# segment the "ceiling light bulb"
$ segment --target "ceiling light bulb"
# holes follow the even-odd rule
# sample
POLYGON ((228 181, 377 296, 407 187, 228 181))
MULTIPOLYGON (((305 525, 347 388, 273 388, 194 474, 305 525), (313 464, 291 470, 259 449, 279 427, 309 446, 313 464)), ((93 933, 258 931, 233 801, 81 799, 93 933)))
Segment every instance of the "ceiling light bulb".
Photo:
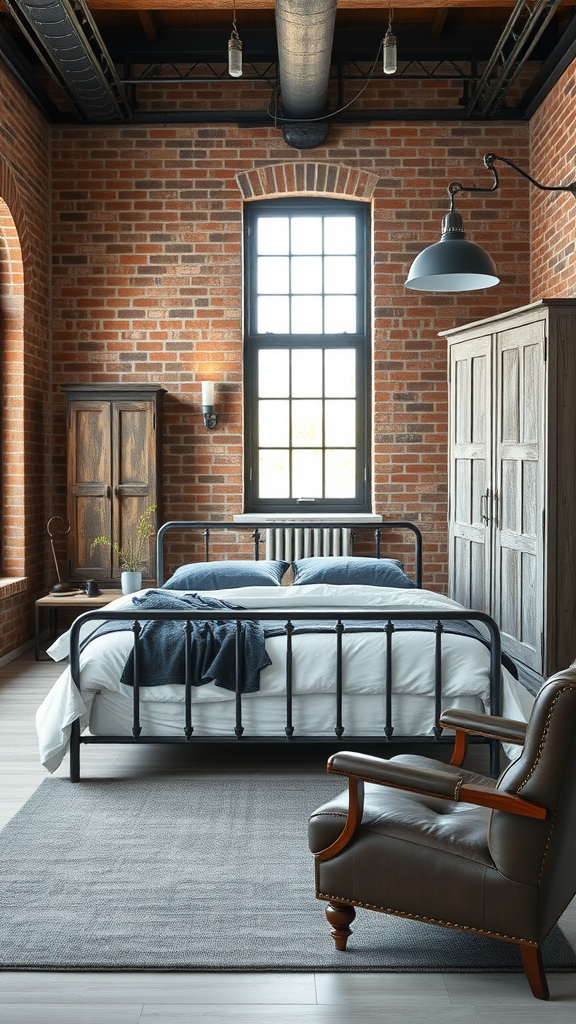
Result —
POLYGON ((383 41, 383 70, 384 74, 391 75, 397 72, 397 44, 396 39, 389 26, 383 41))
POLYGON ((233 77, 241 77, 243 72, 242 61, 242 43, 237 33, 234 29, 228 43, 228 72, 233 77))

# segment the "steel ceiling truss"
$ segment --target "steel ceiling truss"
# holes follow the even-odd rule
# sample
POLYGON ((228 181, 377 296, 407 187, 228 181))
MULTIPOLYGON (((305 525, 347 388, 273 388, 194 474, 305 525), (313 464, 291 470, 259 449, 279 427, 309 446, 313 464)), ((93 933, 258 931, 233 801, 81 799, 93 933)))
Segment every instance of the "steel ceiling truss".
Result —
POLYGON ((507 95, 563 0, 537 0, 531 3, 526 0, 518 0, 491 57, 485 67, 477 88, 466 109, 467 117, 493 117, 497 115, 502 106, 507 95))

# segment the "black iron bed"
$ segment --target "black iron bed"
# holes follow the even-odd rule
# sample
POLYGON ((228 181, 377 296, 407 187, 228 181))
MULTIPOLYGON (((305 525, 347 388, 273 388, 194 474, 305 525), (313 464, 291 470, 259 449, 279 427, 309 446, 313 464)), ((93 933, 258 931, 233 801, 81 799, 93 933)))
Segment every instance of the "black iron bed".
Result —
MULTIPOLYGON (((428 623, 433 633, 434 680, 433 693, 435 723, 446 706, 443 648, 452 623, 475 623, 487 631, 489 638, 489 705, 492 714, 501 715, 502 652, 499 630, 494 620, 485 613, 462 609, 422 610, 398 610, 388 613, 381 608, 333 607, 329 609, 224 609, 211 612, 199 611, 106 608, 84 614, 75 621, 70 632, 70 669, 73 682, 82 691, 80 664, 80 637, 82 628, 92 621, 125 622, 132 635, 131 720, 130 730, 122 735, 109 732, 97 735, 82 732, 79 718, 72 723, 70 742, 70 779, 75 782, 80 780, 80 752, 83 744, 184 744, 239 742, 246 744, 279 743, 294 745, 307 744, 328 744, 332 750, 345 746, 378 745, 382 751, 385 747, 421 743, 440 743, 453 738, 435 724, 429 733, 404 735, 395 729, 396 682, 393 673, 394 647, 405 623, 428 623), (195 623, 208 618, 233 623, 235 631, 235 664, 233 689, 234 723, 229 736, 203 735, 196 727, 197 708, 194 703, 194 685, 190 649, 195 623), (142 630, 145 622, 167 619, 182 623, 185 660, 181 725, 177 733, 148 735, 141 725, 142 694, 146 684, 146 667, 141 664, 140 650, 142 630), (242 622, 257 621, 263 624, 283 622, 285 639, 284 720, 280 734, 268 735, 252 734, 245 728, 246 696, 242 691, 244 670, 243 657, 242 622), (294 692, 293 649, 299 625, 312 619, 319 623, 325 623, 333 637, 336 661, 329 734, 304 734, 294 726, 294 708, 299 698, 294 692), (362 622, 383 635, 382 686, 383 725, 381 729, 354 734, 347 730, 345 711, 346 690, 344 644, 350 630, 362 622)), ((163 525, 157 537, 158 581, 164 581, 164 546, 168 533, 202 531, 205 559, 210 560, 212 539, 215 532, 251 530, 255 562, 259 557, 262 536, 259 526, 235 523, 195 522, 176 522, 163 525)), ((414 537, 413 570, 416 584, 422 584, 422 545, 420 533, 414 524, 394 521, 364 528, 374 531, 376 557, 381 557, 383 532, 407 529, 414 537)), ((499 744, 489 740, 491 771, 497 774, 499 761, 499 744)), ((299 524, 291 521, 274 527, 297 528, 299 524)), ((338 524, 358 532, 358 524, 338 524)))

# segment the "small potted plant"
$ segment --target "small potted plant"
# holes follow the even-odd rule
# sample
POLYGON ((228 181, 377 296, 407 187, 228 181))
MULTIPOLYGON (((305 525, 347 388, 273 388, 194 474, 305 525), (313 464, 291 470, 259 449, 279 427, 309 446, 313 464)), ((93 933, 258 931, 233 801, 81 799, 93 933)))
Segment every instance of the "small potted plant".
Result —
POLYGON ((149 540, 155 532, 154 514, 157 506, 153 505, 147 508, 138 521, 135 539, 121 548, 117 543, 111 543, 108 537, 102 536, 96 537, 91 545, 92 549, 98 546, 111 546, 116 553, 121 571, 121 589, 124 594, 131 594, 141 589, 142 583, 142 570, 148 562, 149 540))

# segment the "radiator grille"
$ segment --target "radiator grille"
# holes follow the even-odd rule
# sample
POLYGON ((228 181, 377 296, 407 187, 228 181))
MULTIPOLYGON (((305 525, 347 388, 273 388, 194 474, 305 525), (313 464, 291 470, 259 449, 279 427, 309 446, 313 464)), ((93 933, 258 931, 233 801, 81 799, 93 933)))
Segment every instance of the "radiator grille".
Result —
POLYGON ((265 532, 266 548, 266 558, 271 559, 282 559, 288 561, 293 561, 307 557, 352 555, 352 530, 337 527, 333 528, 307 528, 267 528, 265 532))

